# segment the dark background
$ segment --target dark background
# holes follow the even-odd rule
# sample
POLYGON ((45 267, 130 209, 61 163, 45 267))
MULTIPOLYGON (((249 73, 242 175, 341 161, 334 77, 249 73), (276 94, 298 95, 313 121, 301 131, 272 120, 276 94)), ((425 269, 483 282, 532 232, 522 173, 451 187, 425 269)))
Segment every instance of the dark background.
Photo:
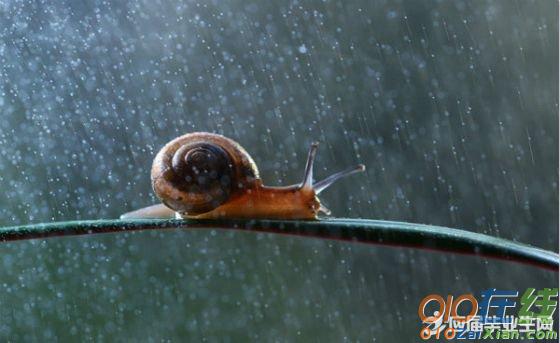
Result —
MULTIPOLYGON (((240 142, 255 159, 266 185, 285 185, 301 181, 308 145, 315 140, 321 142, 315 173, 320 178, 360 161, 368 167, 367 173, 351 177, 320 195, 336 217, 360 217, 436 224, 490 234, 558 251, 558 3, 554 1, 157 1, 87 1, 7 1, 0 6, 0 224, 4 226, 74 219, 117 218, 121 213, 157 202, 148 184, 151 159, 164 143, 191 130, 219 132, 240 142)), ((420 327, 416 314, 418 302, 428 293, 459 294, 493 288, 557 287, 557 274, 503 262, 414 251, 241 233, 181 231, 57 239, 0 245, 0 334, 16 339, 177 338, 188 334, 194 339, 222 337, 264 339, 274 337, 343 340, 417 336, 420 327)))

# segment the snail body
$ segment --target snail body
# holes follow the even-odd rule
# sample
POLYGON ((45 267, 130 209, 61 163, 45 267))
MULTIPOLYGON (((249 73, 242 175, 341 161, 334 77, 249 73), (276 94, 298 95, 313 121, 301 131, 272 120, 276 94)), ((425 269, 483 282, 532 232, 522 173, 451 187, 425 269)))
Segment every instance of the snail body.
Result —
POLYGON ((183 135, 166 144, 157 154, 152 165, 151 174, 152 189, 163 204, 152 206, 124 214, 121 218, 174 217, 201 219, 250 218, 285 219, 317 219, 319 212, 330 214, 329 210, 322 206, 317 196, 323 190, 342 177, 365 170, 362 164, 332 175, 324 180, 313 184, 313 166, 318 144, 312 143, 308 156, 304 179, 302 183, 284 187, 272 187, 263 185, 257 166, 249 154, 236 142, 224 136, 211 133, 197 132, 183 135))

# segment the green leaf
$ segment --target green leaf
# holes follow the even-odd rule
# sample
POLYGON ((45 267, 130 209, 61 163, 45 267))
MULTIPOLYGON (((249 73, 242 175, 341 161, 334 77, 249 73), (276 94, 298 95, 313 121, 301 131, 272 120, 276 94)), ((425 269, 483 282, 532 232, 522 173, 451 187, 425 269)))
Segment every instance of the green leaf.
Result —
POLYGON ((149 219, 76 221, 59 222, 0 228, 0 241, 5 241, 42 238, 58 236, 93 234, 178 228, 185 229, 215 229, 249 231, 300 236, 402 247, 426 249, 436 251, 475 255, 491 258, 504 259, 533 265, 558 272, 559 262, 559 254, 507 240, 469 231, 437 226, 389 221, 340 218, 329 218, 315 221, 279 220, 175 220, 149 219))

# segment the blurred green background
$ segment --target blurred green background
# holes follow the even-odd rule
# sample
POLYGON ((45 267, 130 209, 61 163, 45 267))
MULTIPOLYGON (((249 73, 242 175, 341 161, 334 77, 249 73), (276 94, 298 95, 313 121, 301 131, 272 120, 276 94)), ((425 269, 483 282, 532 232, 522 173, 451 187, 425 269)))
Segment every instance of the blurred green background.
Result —
MULTIPOLYGON (((157 202, 150 189, 149 170, 152 158, 163 144, 186 131, 219 132, 240 142, 256 160, 266 185, 287 185, 301 180, 309 142, 320 141, 316 173, 318 178, 361 161, 368 167, 367 173, 349 178, 320 195, 335 216, 399 220, 463 228, 558 251, 558 3, 554 1, 203 1, 86 1, 8 1, 0 3, 0 222, 1 226, 74 219, 117 218, 121 213, 157 202)), ((0 336, 14 340, 124 340, 157 341, 182 337, 213 340, 370 340, 415 339, 420 329, 416 306, 427 293, 460 294, 490 288, 515 289, 557 287, 557 274, 502 262, 408 250, 219 231, 191 232, 173 231, 69 238, 10 243, 0 245, 0 336)))

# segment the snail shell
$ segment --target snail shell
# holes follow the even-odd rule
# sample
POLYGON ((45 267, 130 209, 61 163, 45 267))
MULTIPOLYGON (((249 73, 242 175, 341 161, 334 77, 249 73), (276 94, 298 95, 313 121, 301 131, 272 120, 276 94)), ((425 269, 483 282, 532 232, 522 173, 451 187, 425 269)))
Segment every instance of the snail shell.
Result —
POLYGON ((259 177, 259 173, 255 163, 248 153, 236 142, 221 135, 208 133, 197 132, 183 135, 171 141, 162 148, 155 158, 152 166, 151 175, 152 187, 158 198, 169 208, 181 214, 195 215, 211 211, 230 199, 242 193, 246 189, 252 187, 259 177))

